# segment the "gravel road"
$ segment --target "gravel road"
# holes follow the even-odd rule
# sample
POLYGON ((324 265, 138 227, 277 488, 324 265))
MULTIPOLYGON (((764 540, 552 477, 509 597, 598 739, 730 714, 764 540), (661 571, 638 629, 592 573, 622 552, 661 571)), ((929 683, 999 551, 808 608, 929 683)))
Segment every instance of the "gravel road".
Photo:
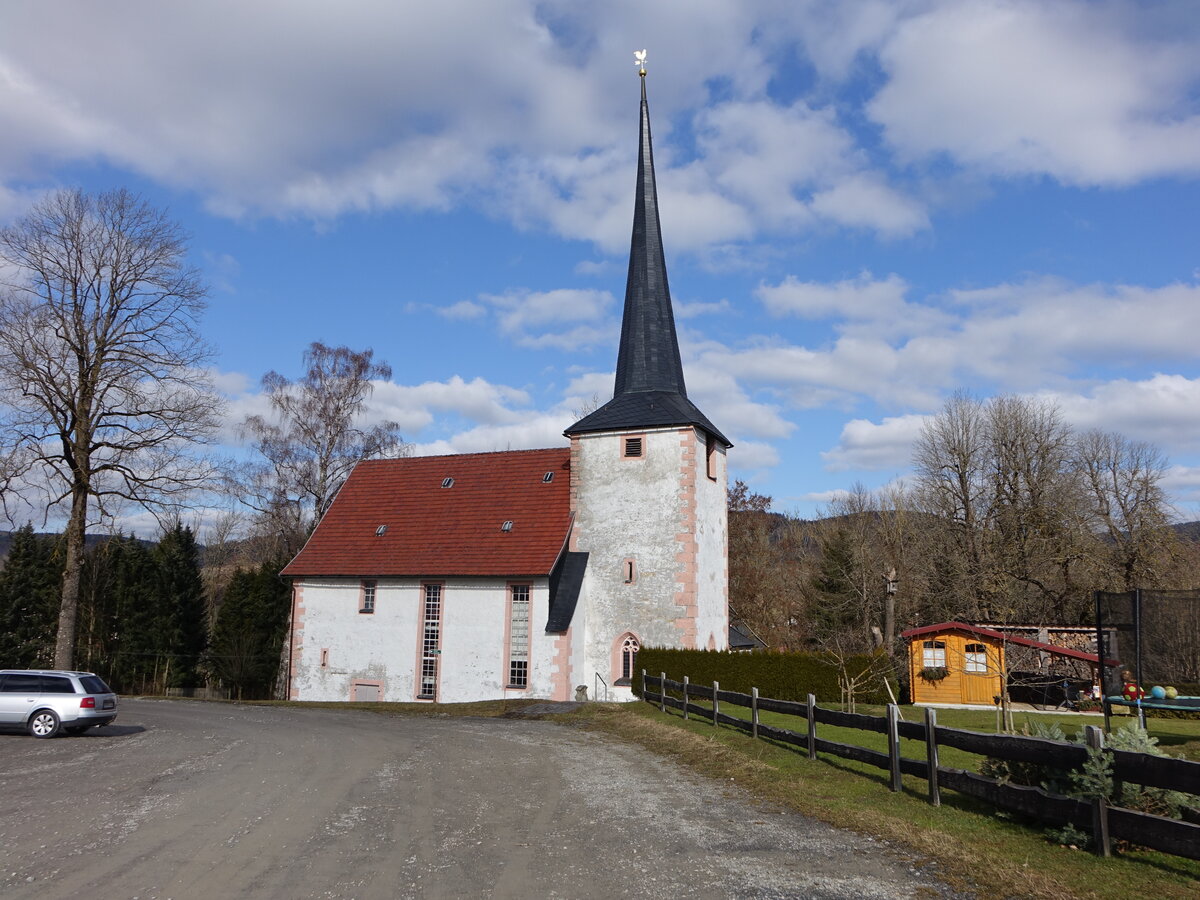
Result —
POLYGON ((361 898, 521 897, 526 898, 871 898, 956 896, 932 876, 877 842, 756 804, 738 789, 692 775, 665 761, 641 758, 633 746, 538 719, 391 718, 353 710, 269 708, 186 702, 124 700, 116 724, 78 737, 45 741, 14 734, 0 734, 0 897, 17 898, 361 898))

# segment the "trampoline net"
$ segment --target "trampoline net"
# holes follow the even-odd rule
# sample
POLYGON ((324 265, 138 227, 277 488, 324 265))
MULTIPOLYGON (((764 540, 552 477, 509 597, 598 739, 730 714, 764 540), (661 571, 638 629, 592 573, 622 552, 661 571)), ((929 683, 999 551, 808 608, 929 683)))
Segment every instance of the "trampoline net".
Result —
POLYGON ((1120 694, 1123 670, 1129 670, 1141 686, 1192 684, 1200 683, 1200 590, 1180 591, 1140 590, 1120 593, 1096 592, 1096 621, 1100 658, 1110 664, 1103 666, 1105 695, 1120 694))

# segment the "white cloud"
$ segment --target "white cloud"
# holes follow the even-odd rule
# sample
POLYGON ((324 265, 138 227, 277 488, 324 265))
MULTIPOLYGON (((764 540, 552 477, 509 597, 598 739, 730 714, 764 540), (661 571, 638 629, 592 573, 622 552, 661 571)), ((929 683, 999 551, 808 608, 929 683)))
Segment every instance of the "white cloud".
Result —
POLYGON ((545 292, 514 290, 501 295, 484 295, 480 298, 496 311, 501 332, 521 345, 531 347, 554 347, 565 350, 579 349, 607 342, 615 343, 616 323, 608 320, 614 297, 606 290, 559 289, 545 292))
POLYGON ((913 444, 928 417, 921 415, 906 415, 884 418, 879 424, 863 419, 852 419, 844 425, 837 446, 821 454, 829 471, 843 471, 853 469, 884 470, 906 469, 910 464, 913 444))
POLYGON ((753 441, 739 441, 736 446, 730 453, 729 465, 737 477, 746 472, 751 478, 755 472, 776 467, 780 462, 780 457, 777 449, 769 443, 753 441))
POLYGON ((723 298, 717 301, 707 302, 702 301, 684 302, 673 300, 674 313, 677 319, 685 320, 705 315, 722 314, 732 310, 732 306, 727 299, 723 298))
POLYGON ((860 174, 843 180, 813 196, 811 206, 814 212, 839 224, 852 227, 873 229, 888 237, 905 237, 931 226, 923 205, 885 184, 877 174, 860 174))
POLYGON ((1047 174, 1074 185, 1121 185, 1143 178, 1200 172, 1200 119, 1192 92, 1200 67, 1195 49, 1196 19, 1171 18, 1170 4, 1157 9, 1140 4, 1100 4, 1066 0, 1052 4, 1023 0, 1001 3, 956 1, 931 4, 883 39, 879 58, 888 79, 866 108, 893 146, 910 158, 948 154, 962 164, 1005 175, 1047 174))
POLYGON ((754 293, 771 315, 782 316, 790 314, 812 319, 834 318, 843 319, 862 319, 894 316, 903 308, 907 285, 903 279, 893 273, 883 280, 876 280, 867 272, 863 272, 855 279, 834 283, 802 282, 790 275, 777 285, 761 285, 754 293))
POLYGON ((487 307, 471 301, 463 300, 445 307, 436 307, 435 311, 442 317, 452 320, 471 320, 483 317, 487 314, 487 307))

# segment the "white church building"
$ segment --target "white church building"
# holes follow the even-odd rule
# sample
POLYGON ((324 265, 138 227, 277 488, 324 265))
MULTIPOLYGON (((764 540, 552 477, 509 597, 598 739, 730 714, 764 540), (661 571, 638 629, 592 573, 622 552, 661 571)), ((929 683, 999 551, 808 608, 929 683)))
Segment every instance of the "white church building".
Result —
POLYGON ((294 585, 288 690, 291 699, 323 701, 367 700, 456 702, 508 698, 572 699, 580 684, 611 699, 628 699, 640 646, 725 649, 728 641, 727 440, 686 396, 660 232, 649 117, 643 71, 637 188, 627 285, 613 399, 565 430, 570 446, 548 449, 369 461, 358 464, 301 552, 282 572, 294 585))

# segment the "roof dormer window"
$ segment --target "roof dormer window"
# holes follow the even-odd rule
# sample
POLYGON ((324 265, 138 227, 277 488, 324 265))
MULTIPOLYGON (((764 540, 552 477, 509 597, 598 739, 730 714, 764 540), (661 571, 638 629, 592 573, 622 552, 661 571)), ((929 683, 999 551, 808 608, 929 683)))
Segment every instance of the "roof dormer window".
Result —
POLYGON ((441 483, 441 488, 449 488, 453 486, 454 482, 453 477, 445 477, 441 483))
POLYGON ((512 520, 507 520, 502 523, 501 530, 503 532, 511 532, 514 524, 512 520))
POLYGON ((375 535, 381 537, 386 534, 388 528, 388 524, 380 524, 375 531, 375 535))
POLYGON ((554 471, 547 471, 544 475, 542 479, 543 483, 552 483, 554 476, 554 471))

